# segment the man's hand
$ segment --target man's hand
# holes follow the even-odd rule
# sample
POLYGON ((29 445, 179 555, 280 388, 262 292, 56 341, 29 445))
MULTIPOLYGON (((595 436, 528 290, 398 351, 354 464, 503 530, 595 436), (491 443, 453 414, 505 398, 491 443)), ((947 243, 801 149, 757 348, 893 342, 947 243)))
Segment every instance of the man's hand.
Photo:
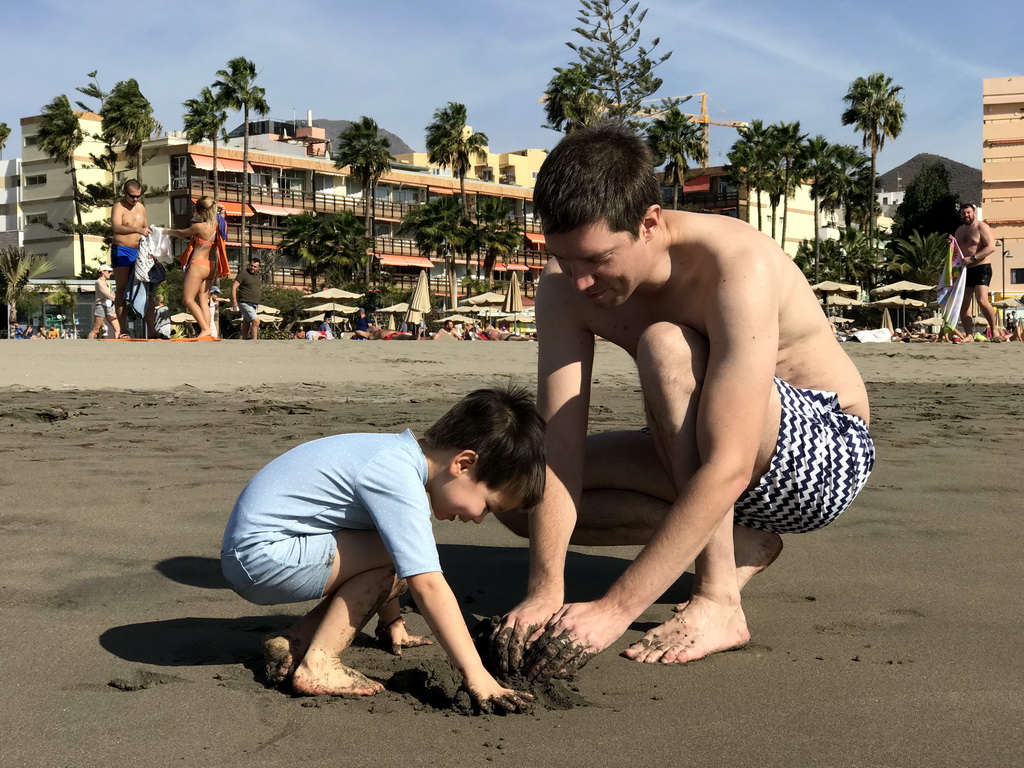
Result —
POLYGON ((550 621, 542 634, 535 642, 524 660, 527 680, 544 682, 552 677, 569 677, 585 665, 591 658, 604 650, 622 635, 629 626, 630 620, 604 606, 599 600, 588 603, 575 603, 564 606, 550 621))
POLYGON ((491 638, 491 655, 499 675, 507 675, 520 672, 524 655, 531 643, 541 636, 545 626, 553 617, 560 607, 558 602, 547 601, 528 597, 507 615, 503 623, 491 638))
POLYGON ((144 226, 146 227, 141 228, 140 233, 144 236, 148 236, 150 235, 152 230, 149 226, 144 226))

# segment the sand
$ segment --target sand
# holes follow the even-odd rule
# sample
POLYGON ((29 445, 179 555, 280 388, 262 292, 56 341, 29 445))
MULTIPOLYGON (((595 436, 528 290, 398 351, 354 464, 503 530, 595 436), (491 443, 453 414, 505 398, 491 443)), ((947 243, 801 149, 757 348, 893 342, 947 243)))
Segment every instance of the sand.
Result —
MULTIPOLYGON (((639 665, 615 654, 668 614, 690 585, 686 575, 611 648, 581 671, 574 686, 589 705, 516 716, 465 717, 393 691, 365 700, 291 697, 261 684, 258 655, 259 637, 290 622, 304 606, 265 608, 249 605, 225 588, 218 570, 219 539, 233 500, 252 474, 273 457, 305 440, 341 431, 421 431, 457 397, 479 386, 508 380, 534 383, 536 346, 528 342, 479 344, 238 342, 198 345, 4 341, 0 343, 0 649, 0 762, 5 766, 388 766, 511 765, 834 766, 999 766, 1019 764, 1024 753, 1024 692, 1021 458, 1024 345, 847 345, 871 390, 877 470, 853 508, 824 532, 788 538, 781 558, 745 590, 745 606, 753 637, 748 648, 685 666, 639 665)), ((528 561, 525 543, 491 520, 480 526, 436 524, 442 562, 470 623, 508 610, 524 592, 528 561)), ((641 415, 636 374, 623 352, 601 343, 596 364, 592 428, 636 427, 641 415)), ((570 600, 594 598, 623 570, 634 548, 573 548, 568 561, 570 600)), ((390 657, 362 636, 347 662, 381 681, 442 662, 437 645, 390 657)), ((427 631, 422 616, 407 614, 413 631, 427 631)))

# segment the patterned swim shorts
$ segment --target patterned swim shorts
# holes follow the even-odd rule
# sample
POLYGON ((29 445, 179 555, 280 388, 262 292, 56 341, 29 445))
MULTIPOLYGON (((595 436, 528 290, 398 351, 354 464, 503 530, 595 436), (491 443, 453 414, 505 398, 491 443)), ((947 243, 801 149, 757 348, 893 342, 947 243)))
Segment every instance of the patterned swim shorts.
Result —
POLYGON ((798 389, 777 378, 775 382, 781 400, 782 410, 776 450, 768 470, 757 485, 735 504, 733 521, 740 526, 776 533, 802 533, 819 529, 833 522, 853 501, 865 484, 874 464, 874 445, 864 420, 841 411, 837 394, 825 391, 798 389))

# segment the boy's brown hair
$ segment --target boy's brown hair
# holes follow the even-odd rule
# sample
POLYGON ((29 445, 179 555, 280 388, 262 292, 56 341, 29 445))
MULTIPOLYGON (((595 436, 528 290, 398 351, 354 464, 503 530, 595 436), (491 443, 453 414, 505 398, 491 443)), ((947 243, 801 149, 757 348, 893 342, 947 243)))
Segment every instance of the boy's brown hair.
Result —
POLYGON ((475 478, 491 489, 513 494, 523 508, 531 508, 540 502, 544 492, 546 466, 544 445, 546 425, 538 413, 530 393, 524 387, 511 386, 504 388, 477 389, 466 396, 435 422, 424 434, 424 443, 432 449, 472 450, 478 455, 475 478))

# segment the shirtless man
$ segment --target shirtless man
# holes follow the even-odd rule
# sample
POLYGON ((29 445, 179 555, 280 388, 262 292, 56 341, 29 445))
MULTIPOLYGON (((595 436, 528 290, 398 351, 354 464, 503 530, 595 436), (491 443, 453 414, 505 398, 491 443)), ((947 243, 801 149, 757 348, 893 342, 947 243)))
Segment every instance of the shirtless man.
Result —
POLYGON ((977 218, 975 203, 963 203, 959 209, 963 223, 956 231, 955 236, 965 260, 967 272, 965 284, 966 288, 960 314, 960 318, 968 341, 974 340, 974 324, 971 312, 972 299, 977 299, 980 310, 992 329, 992 341, 1003 341, 998 332, 996 316, 989 297, 989 287, 993 273, 991 262, 991 257, 995 250, 995 239, 989 226, 977 218))
POLYGON ((867 433, 868 397, 859 373, 839 345, 805 277, 773 240, 742 222, 723 216, 665 211, 646 145, 623 126, 607 124, 567 135, 545 160, 533 197, 552 258, 545 269, 537 299, 539 349, 538 404, 547 422, 548 486, 537 509, 496 515, 513 531, 530 537, 531 564, 528 593, 491 640, 499 668, 524 670, 533 680, 572 671, 612 644, 695 562, 695 579, 691 599, 623 654, 639 662, 685 662, 745 644, 749 637, 739 592, 750 577, 772 564, 782 549, 781 533, 810 531, 832 522, 861 490, 873 463, 874 447, 867 433), (636 359, 649 429, 586 436, 595 336, 616 343, 636 359), (564 565, 568 545, 644 545, 638 556, 599 600, 564 605, 564 565))
MULTIPOLYGON (((142 188, 138 180, 127 180, 123 187, 123 197, 113 205, 111 217, 113 230, 112 263, 115 282, 115 309, 122 338, 127 338, 127 317, 125 292, 138 255, 138 248, 142 237, 150 234, 145 206, 141 202, 142 188)), ((147 308, 146 322, 151 336, 153 329, 152 303, 147 308)))

